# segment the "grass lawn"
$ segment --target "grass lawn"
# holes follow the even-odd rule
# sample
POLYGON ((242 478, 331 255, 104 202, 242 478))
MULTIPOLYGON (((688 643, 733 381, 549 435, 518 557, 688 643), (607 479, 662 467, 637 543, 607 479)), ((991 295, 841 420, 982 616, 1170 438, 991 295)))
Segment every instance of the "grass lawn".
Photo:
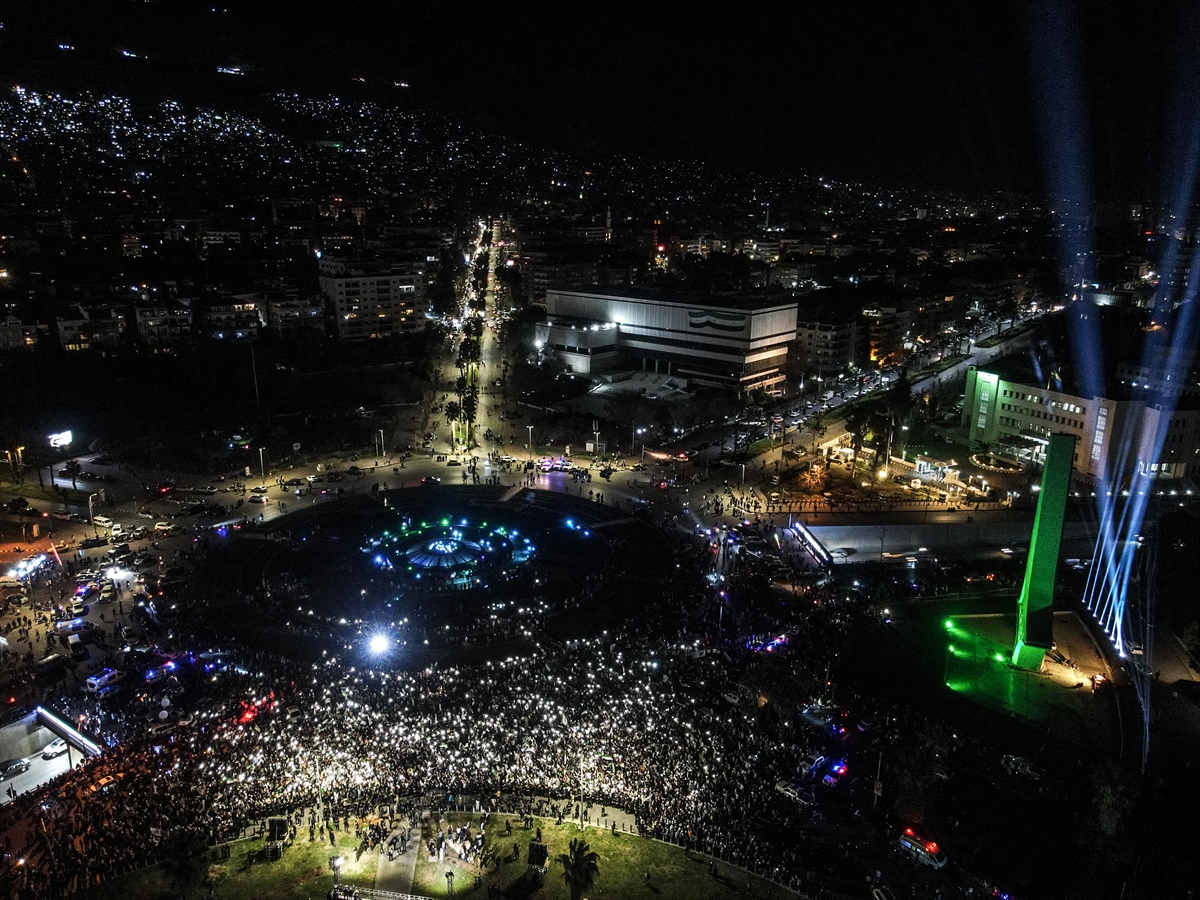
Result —
MULTIPOLYGON (((87 505, 88 491, 70 489, 70 479, 56 475, 55 487, 51 488, 49 484, 39 484, 35 472, 31 480, 28 475, 23 482, 17 483, 5 478, 0 478, 0 491, 27 497, 31 500, 31 505, 44 509, 60 509, 63 504, 63 495, 61 491, 65 491, 67 503, 87 505)), ((31 518, 30 522, 39 521, 31 518)), ((101 511, 98 506, 97 513, 101 511)))
MULTIPOLYGON (((627 834, 588 828, 582 837, 599 856, 599 878, 585 897, 648 898, 655 900, 695 900, 699 898, 783 898, 793 895, 754 876, 749 894, 744 873, 719 863, 717 880, 707 874, 708 859, 673 846, 627 834), (644 882, 647 869, 652 874, 649 886, 644 882)), ((551 863, 543 886, 517 884, 527 870, 527 850, 535 832, 518 828, 514 817, 512 836, 504 836, 503 817, 493 817, 487 836, 487 843, 496 846, 502 859, 507 859, 515 842, 521 846, 521 860, 502 863, 499 871, 489 870, 484 879, 508 890, 511 897, 569 900, 570 894, 559 867, 552 861, 567 850, 569 842, 581 834, 575 825, 555 826, 551 820, 535 819, 535 826, 541 826, 551 863)), ((471 892, 474 874, 455 859, 454 863, 429 863, 427 854, 418 857, 412 892, 435 898, 448 897, 445 871, 455 871, 455 896, 485 897, 485 891, 471 892)), ((481 816, 455 813, 441 818, 455 827, 468 822, 476 835, 481 816)), ((423 843, 436 833, 436 824, 424 826, 423 843)))
POLYGON ((187 900, 209 897, 209 885, 216 885, 215 897, 221 900, 323 900, 334 885, 329 859, 337 854, 343 858, 341 881, 363 887, 373 887, 379 851, 364 853, 360 860, 355 858, 358 843, 352 835, 340 834, 335 848, 326 841, 307 841, 307 827, 300 829, 295 843, 285 851, 281 860, 249 862, 251 855, 259 854, 266 842, 262 839, 245 841, 231 845, 231 859, 219 860, 217 851, 210 851, 206 863, 181 883, 165 866, 152 867, 113 881, 80 895, 87 900, 187 900))

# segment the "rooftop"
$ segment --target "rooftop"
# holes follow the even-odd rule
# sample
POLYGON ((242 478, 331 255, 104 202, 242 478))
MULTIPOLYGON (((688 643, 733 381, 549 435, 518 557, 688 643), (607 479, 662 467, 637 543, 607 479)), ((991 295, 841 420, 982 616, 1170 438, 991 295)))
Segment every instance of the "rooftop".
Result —
POLYGON ((658 287, 636 286, 617 288, 596 287, 583 290, 563 290, 548 288, 547 293, 571 295, 582 295, 687 306, 701 306, 750 310, 761 310, 794 306, 798 303, 796 296, 785 291, 763 291, 728 293, 707 292, 674 285, 658 287))

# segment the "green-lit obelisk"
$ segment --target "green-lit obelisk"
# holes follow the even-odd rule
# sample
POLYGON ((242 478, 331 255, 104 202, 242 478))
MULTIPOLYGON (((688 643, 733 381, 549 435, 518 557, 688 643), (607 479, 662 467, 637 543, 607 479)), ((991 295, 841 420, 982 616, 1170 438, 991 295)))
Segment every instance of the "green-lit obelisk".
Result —
POLYGON ((1051 648, 1053 641, 1053 598, 1060 545, 1076 440, 1075 435, 1056 433, 1050 435, 1045 461, 1036 515, 1022 589, 1019 600, 1015 643, 1012 655, 1012 665, 1029 670, 1039 670, 1045 651, 1051 648))

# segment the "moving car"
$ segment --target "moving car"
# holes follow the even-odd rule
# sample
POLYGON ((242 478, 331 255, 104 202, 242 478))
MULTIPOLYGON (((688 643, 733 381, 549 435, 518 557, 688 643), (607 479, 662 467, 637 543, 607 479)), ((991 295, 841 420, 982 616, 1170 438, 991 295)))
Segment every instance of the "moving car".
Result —
POLYGON ((0 779, 6 779, 29 770, 30 764, 28 760, 23 758, 16 758, 0 761, 0 779))
POLYGON ((43 749, 42 759, 52 759, 67 752, 68 746, 65 740, 60 738, 55 740, 49 744, 43 749))

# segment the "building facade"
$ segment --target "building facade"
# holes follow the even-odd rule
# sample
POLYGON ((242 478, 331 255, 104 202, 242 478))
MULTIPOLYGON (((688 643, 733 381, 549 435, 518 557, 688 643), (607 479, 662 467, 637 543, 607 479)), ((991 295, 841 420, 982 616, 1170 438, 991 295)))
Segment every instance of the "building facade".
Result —
POLYGON ((652 291, 631 289, 574 291, 546 290, 547 321, 538 326, 537 338, 544 351, 556 355, 575 371, 587 374, 622 367, 678 376, 695 385, 733 386, 744 392, 759 387, 770 388, 784 381, 789 352, 796 336, 796 301, 765 298, 733 297, 709 298, 665 296, 652 291))
POLYGON ((1042 464, 1051 433, 1060 432, 1075 435, 1074 472, 1096 483, 1106 482, 1126 476, 1134 466, 1141 475, 1170 480, 1200 478, 1200 409, 1185 406, 1172 409, 1145 398, 1082 397, 1033 383, 1033 379, 1015 377, 999 366, 994 369, 968 368, 961 418, 972 447, 987 445, 999 454, 1042 464))
POLYGON ((858 337, 858 323, 840 318, 806 318, 796 324, 796 339, 801 365, 805 371, 824 376, 837 374, 846 371, 849 365, 855 361, 858 337))
POLYGON ((194 334, 193 321, 193 312, 188 302, 178 301, 171 301, 165 304, 155 303, 138 303, 135 308, 136 326, 139 340, 154 352, 173 352, 184 346, 192 343, 194 334))
POLYGON ((321 297, 304 297, 297 290, 270 294, 265 300, 264 307, 267 327, 284 339, 291 337, 307 329, 325 334, 325 308, 321 297))
POLYGON ((381 338, 422 330, 425 324, 424 281, 422 272, 387 263, 355 262, 337 258, 327 257, 320 260, 319 288, 325 298, 336 336, 340 340, 363 340, 381 338))

